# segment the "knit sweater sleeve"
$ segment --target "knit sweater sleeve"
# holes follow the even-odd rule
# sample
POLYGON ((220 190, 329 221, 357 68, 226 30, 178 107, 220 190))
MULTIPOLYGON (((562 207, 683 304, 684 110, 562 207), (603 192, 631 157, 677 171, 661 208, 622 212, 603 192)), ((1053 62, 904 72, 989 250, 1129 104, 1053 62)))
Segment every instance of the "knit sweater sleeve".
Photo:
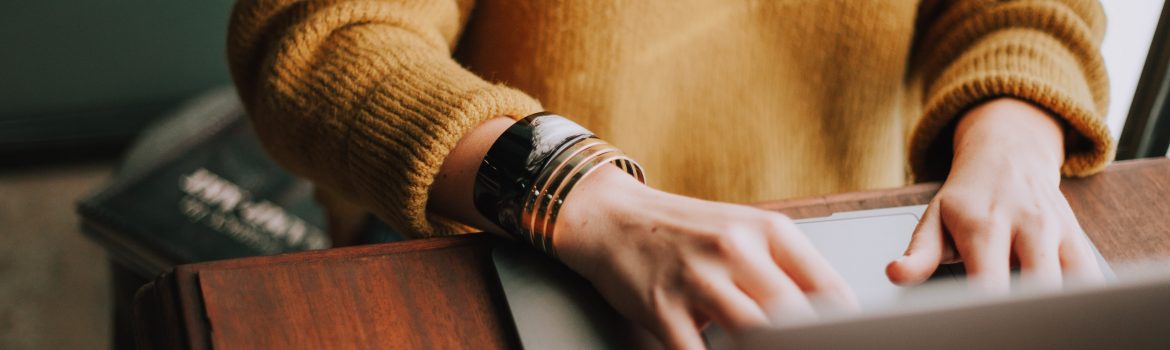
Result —
POLYGON ((484 81, 455 62, 450 56, 471 4, 437 0, 348 1, 242 0, 236 6, 230 23, 228 53, 232 76, 261 141, 270 154, 290 170, 350 199, 386 220, 394 228, 417 235, 439 235, 461 232, 464 226, 427 213, 428 192, 441 164, 456 143, 469 129, 494 116, 522 117, 541 110, 539 103, 517 90, 484 81))
POLYGON ((1104 34, 1105 18, 1100 4, 1093 0, 1055 0, 993 1, 989 0, 941 1, 925 0, 920 7, 918 25, 909 81, 918 81, 922 90, 922 114, 911 131, 909 157, 911 171, 918 180, 942 178, 948 170, 951 157, 953 129, 959 116, 978 104, 997 97, 1011 97, 1029 102, 1046 110, 1061 121, 1065 129, 1066 156, 1061 171, 1065 176, 1084 176, 1099 171, 1113 159, 1114 143, 1104 121, 1108 100, 1108 80, 1098 48, 1104 34))

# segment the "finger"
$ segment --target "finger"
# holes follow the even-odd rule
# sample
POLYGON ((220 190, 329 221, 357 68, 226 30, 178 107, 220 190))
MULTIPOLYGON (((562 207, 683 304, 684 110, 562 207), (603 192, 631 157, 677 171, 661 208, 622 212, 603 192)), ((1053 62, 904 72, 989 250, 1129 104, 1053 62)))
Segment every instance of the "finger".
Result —
POLYGON ((940 214, 940 202, 936 201, 930 204, 915 229, 910 244, 902 256, 888 264, 886 270, 887 276, 893 283, 901 285, 918 284, 929 278, 934 272, 942 260, 944 252, 947 248, 944 238, 944 231, 940 214))
POLYGON ((760 305, 754 300, 732 283, 727 282, 721 283, 716 282, 693 288, 695 299, 695 309, 708 317, 723 328, 734 333, 751 328, 768 326, 768 319, 760 305))
POLYGON ((742 267, 745 271, 735 277, 735 283, 764 310, 769 317, 782 313, 800 312, 792 309, 805 309, 811 311, 810 302, 799 286, 788 276, 781 269, 771 257, 765 253, 759 254, 749 252, 744 256, 747 266, 742 267))
POLYGON ((1011 232, 1009 226, 993 223, 981 228, 965 228, 970 232, 954 232, 956 247, 963 259, 968 275, 967 279, 970 286, 978 290, 994 294, 1006 294, 1010 289, 1010 255, 1011 232))
POLYGON ((700 350, 705 348, 705 346, 695 321, 690 312, 682 307, 675 307, 662 310, 658 324, 659 326, 655 331, 658 337, 663 343, 667 349, 689 349, 700 350))
POLYGON ((815 247, 799 230, 791 221, 785 220, 778 224, 778 229, 769 235, 769 244, 772 261, 781 268, 800 290, 809 295, 815 295, 822 299, 835 303, 837 307, 852 309, 858 307, 856 298, 844 280, 818 251, 815 247))
MULTIPOLYGON (((797 324, 816 319, 820 313, 814 309, 812 302, 811 296, 801 295, 799 297, 791 298, 779 299, 767 306, 765 310, 772 326, 782 326, 792 324, 797 324)), ((825 311, 834 312, 842 307, 835 305, 825 311)), ((834 300, 833 303, 840 303, 834 300)))
POLYGON ((1059 231, 1040 228, 1029 232, 1017 232, 1014 241, 1015 254, 1018 259, 1022 277, 1021 281, 1023 287, 1031 289, 1060 289, 1062 282, 1061 267, 1059 251, 1060 246, 1059 231))
POLYGON ((1077 232, 1072 234, 1060 244, 1059 250, 1060 258, 1060 263, 1063 268, 1065 275, 1065 279, 1073 283, 1100 284, 1104 282, 1104 275, 1097 261, 1096 256, 1087 237, 1077 229, 1077 232))

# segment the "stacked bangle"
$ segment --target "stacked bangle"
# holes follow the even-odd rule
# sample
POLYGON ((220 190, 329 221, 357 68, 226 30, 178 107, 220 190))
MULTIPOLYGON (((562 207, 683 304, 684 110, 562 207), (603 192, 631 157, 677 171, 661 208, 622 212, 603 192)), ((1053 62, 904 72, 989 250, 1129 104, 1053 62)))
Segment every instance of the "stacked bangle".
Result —
POLYGON ((586 129, 560 116, 548 113, 537 113, 514 123, 493 145, 485 157, 477 174, 474 192, 474 202, 479 212, 519 240, 527 242, 551 256, 555 256, 552 241, 559 211, 573 187, 582 179, 603 165, 612 163, 640 181, 645 182, 643 170, 638 164, 615 147, 597 138, 586 129))

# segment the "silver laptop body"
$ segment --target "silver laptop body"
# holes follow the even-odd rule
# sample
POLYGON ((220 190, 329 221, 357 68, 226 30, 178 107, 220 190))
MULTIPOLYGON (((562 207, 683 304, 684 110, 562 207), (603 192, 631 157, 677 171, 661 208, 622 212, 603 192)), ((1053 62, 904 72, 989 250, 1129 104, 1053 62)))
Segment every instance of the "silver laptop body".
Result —
MULTIPOLYGON (((493 251, 493 257, 522 344, 525 349, 614 349, 614 348, 658 348, 657 342, 649 332, 622 317, 605 302, 586 280, 559 263, 521 245, 504 245, 493 251)), ((863 311, 860 316, 883 315, 917 299, 943 300, 934 304, 945 310, 949 304, 963 304, 964 300, 956 296, 953 303, 948 303, 949 292, 923 292, 930 289, 898 287, 887 280, 884 271, 886 264, 902 254, 908 243, 925 205, 838 213, 828 217, 798 220, 797 224, 858 295, 863 311)), ((808 343, 775 340, 776 337, 788 339, 797 328, 780 329, 751 334, 752 338, 737 342, 716 329, 708 329, 705 333, 715 347, 766 345, 817 344, 811 334, 828 334, 835 339, 850 338, 852 330, 835 330, 827 333, 810 332, 810 335, 799 339, 808 343)), ((939 282, 934 284, 957 284, 953 282, 961 280, 962 267, 944 266, 931 279, 939 282)), ((828 329, 836 324, 817 324, 815 329, 828 329)), ((944 311, 932 317, 948 318, 944 311)), ((1107 267, 1103 269, 1111 279, 1112 273, 1107 267)), ((1101 266, 1106 266, 1098 253, 1101 266)))

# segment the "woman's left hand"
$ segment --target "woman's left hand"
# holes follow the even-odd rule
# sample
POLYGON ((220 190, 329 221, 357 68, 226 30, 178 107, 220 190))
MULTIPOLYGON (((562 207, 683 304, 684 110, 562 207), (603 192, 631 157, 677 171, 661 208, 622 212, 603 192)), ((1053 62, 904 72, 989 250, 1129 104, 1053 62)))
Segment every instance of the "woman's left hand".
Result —
POLYGON ((1071 278, 1093 282, 1103 280, 1089 241, 1083 233, 1068 203, 1059 189, 1060 169, 1064 159, 1063 131, 1057 121, 1035 106, 1015 99, 1001 98, 981 105, 963 116, 955 130, 953 163, 947 179, 926 210, 904 255, 889 264, 886 271, 891 281, 900 284, 915 284, 926 280, 941 263, 963 261, 971 287, 995 293, 1005 293, 1010 289, 1010 267, 1018 262, 1025 286, 1057 288, 1071 278))

